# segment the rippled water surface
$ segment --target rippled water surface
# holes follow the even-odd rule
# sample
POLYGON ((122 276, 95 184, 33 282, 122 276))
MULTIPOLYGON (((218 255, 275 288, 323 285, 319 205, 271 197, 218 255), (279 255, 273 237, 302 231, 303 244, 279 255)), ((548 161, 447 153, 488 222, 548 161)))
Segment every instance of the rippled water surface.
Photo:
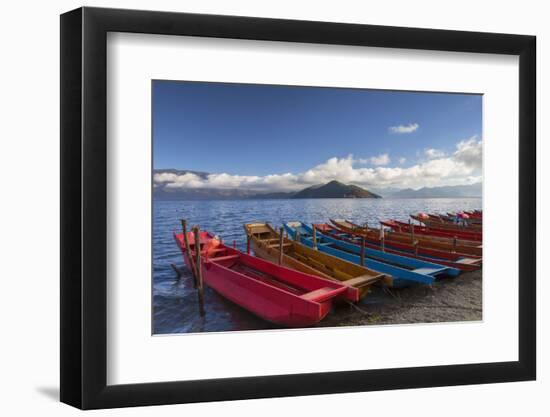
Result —
POLYGON ((308 223, 327 222, 329 218, 344 218, 359 223, 367 223, 377 226, 379 220, 391 218, 407 221, 411 212, 451 212, 461 210, 481 209, 481 198, 463 199, 315 199, 293 200, 244 200, 222 201, 155 201, 153 224, 153 275, 154 333, 159 334, 210 331, 226 331, 273 328, 274 326, 258 318, 226 300, 207 287, 205 292, 206 316, 202 319, 198 312, 197 294, 193 288, 191 275, 184 266, 183 258, 173 239, 172 232, 180 230, 180 219, 185 218, 190 225, 199 224, 200 228, 221 236, 227 244, 235 241, 240 249, 245 250, 246 240, 242 224, 257 221, 267 221, 278 228, 283 222, 299 220, 308 223), (184 275, 179 281, 170 265, 172 263, 183 269, 184 275))

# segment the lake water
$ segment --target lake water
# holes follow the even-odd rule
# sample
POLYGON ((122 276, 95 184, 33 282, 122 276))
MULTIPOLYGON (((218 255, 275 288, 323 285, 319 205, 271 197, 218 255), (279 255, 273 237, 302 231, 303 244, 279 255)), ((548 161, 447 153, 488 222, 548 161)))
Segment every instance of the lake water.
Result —
POLYGON ((189 225, 199 225, 202 229, 218 235, 228 244, 234 241, 241 250, 246 250, 246 239, 242 224, 256 221, 269 222, 276 228, 288 221, 302 221, 310 224, 328 222, 330 218, 345 218, 360 224, 366 223, 378 227, 378 221, 390 218, 407 221, 410 213, 423 212, 443 213, 482 208, 481 197, 460 199, 327 199, 196 201, 154 201, 153 214, 153 304, 154 310, 153 325, 155 334, 245 330, 274 328, 274 326, 256 317, 220 296, 209 288, 205 289, 206 316, 202 318, 198 312, 197 294, 192 285, 192 277, 185 267, 181 253, 173 239, 172 232, 181 230, 180 219, 187 219, 189 225), (183 269, 184 275, 179 280, 171 267, 171 262, 183 269))

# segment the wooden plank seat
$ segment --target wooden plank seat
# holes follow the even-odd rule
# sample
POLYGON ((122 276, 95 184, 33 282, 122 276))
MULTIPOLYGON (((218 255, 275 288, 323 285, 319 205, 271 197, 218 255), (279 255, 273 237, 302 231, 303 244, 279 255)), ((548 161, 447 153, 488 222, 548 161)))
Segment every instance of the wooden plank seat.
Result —
MULTIPOLYGON (((269 248, 279 248, 280 245, 278 244, 271 244, 273 245, 268 245, 269 248)), ((288 247, 293 245, 290 243, 285 243, 284 242, 283 247, 288 247)))
POLYGON ((312 300, 316 299, 325 294, 331 293, 335 289, 332 287, 323 287, 318 289, 302 295, 302 298, 309 300, 312 300))
POLYGON ((236 259, 237 259, 241 256, 237 254, 236 255, 232 255, 217 257, 211 258, 208 260, 212 261, 216 261, 216 262, 229 260, 236 259))
POLYGON ((378 276, 360 276, 343 281, 346 285, 355 286, 364 286, 373 284, 381 280, 382 279, 378 276))

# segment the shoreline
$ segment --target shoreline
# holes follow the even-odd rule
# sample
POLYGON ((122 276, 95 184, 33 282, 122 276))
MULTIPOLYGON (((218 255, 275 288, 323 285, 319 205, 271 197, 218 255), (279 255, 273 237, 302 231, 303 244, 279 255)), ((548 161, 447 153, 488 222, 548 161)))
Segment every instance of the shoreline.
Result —
POLYGON ((476 271, 464 273, 455 278, 443 278, 438 280, 431 286, 421 286, 398 289, 384 289, 376 286, 358 305, 342 304, 335 306, 329 315, 315 327, 330 327, 399 324, 411 324, 474 321, 482 321, 482 269, 476 271))

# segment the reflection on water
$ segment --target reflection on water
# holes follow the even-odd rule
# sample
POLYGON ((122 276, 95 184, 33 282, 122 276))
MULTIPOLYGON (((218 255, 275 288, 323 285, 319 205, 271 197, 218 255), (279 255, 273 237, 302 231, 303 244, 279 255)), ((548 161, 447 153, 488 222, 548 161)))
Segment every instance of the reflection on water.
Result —
POLYGON ((172 237, 172 232, 180 230, 180 219, 185 218, 191 225, 198 224, 203 229, 218 235, 227 243, 235 241, 238 248, 245 250, 246 240, 242 224, 257 221, 269 221, 275 228, 287 221, 299 220, 307 223, 328 222, 328 218, 345 218, 361 224, 366 222, 377 227, 379 220, 390 218, 407 221, 411 212, 448 212, 481 209, 481 198, 462 199, 334 199, 266 200, 198 201, 155 201, 153 224, 153 272, 154 334, 261 329, 267 329, 275 327, 229 302, 207 287, 205 292, 206 316, 202 319, 198 313, 197 293, 193 290, 191 274, 184 267, 183 258, 172 237), (183 269, 184 275, 179 281, 170 266, 172 262, 183 269))

